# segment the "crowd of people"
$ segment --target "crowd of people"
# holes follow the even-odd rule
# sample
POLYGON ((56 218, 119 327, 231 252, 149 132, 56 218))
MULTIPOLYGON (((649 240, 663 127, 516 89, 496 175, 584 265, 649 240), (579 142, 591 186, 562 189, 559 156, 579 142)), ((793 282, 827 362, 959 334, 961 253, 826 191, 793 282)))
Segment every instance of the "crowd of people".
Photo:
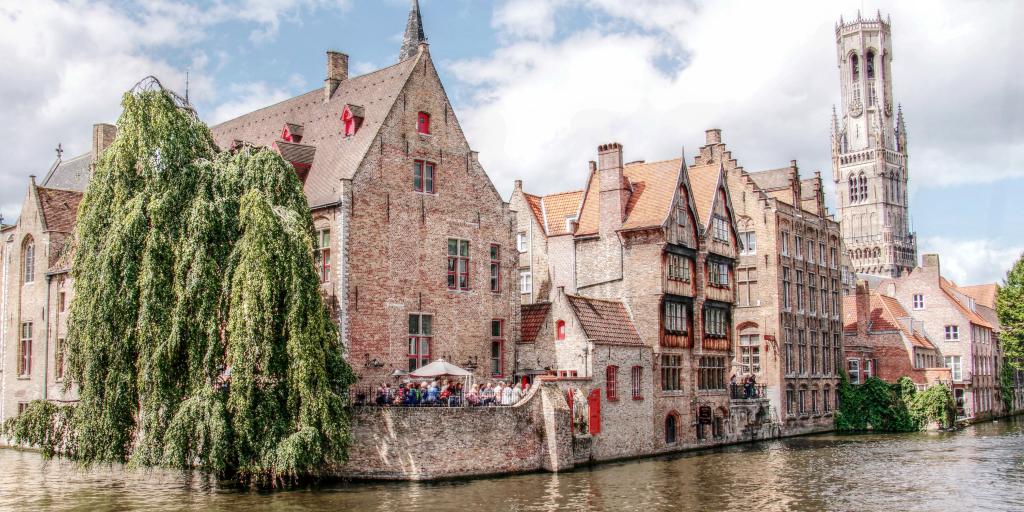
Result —
POLYGON ((449 380, 443 381, 434 381, 406 382, 394 387, 382 382, 376 389, 371 403, 363 393, 356 393, 356 404, 384 406, 445 406, 449 407, 468 406, 511 406, 519 402, 527 393, 530 387, 528 383, 518 383, 511 385, 503 381, 474 384, 466 391, 462 382, 449 380))

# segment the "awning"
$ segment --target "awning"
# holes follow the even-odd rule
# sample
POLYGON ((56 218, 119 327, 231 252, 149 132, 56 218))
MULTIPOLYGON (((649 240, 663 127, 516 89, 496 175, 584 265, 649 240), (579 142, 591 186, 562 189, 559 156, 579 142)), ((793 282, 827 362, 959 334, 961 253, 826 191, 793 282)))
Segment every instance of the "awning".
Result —
POLYGON ((409 376, 417 378, 427 378, 447 376, 454 376, 458 377, 471 376, 472 373, 455 365, 449 363, 441 359, 437 360, 409 373, 409 376))

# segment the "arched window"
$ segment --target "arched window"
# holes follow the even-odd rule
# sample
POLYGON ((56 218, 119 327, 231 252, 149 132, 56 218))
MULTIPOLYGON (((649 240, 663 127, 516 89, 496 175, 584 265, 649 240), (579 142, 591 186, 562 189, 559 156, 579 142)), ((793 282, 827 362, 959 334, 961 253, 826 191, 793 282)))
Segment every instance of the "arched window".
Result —
POLYGON ((23 283, 30 283, 34 281, 34 267, 35 263, 34 242, 31 236, 25 238, 22 249, 23 283))
POLYGON ((566 336, 565 329, 565 320, 558 320, 556 324, 556 340, 565 340, 566 336))
POLYGON ((865 65, 868 79, 875 79, 875 64, 874 66, 875 54, 873 50, 869 50, 866 55, 866 61, 865 65))
POLYGON ((418 133, 423 134, 431 134, 430 121, 430 115, 425 112, 419 112, 417 118, 417 129, 418 133))
POLYGON ((859 78, 859 59, 856 54, 852 54, 850 58, 850 64, 852 81, 857 81, 859 78))
POLYGON ((665 440, 666 444, 673 444, 677 442, 677 419, 675 413, 671 413, 666 416, 665 423, 665 440))

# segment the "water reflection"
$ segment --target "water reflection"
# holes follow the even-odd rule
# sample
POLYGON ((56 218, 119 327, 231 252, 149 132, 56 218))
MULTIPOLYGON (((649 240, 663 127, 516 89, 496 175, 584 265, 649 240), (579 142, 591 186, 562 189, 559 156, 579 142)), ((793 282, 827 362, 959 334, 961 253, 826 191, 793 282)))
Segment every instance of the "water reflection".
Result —
POLYGON ((689 454, 597 466, 563 474, 534 474, 477 480, 434 483, 389 483, 336 485, 274 493, 249 493, 221 487, 206 477, 164 471, 129 471, 109 466, 83 470, 64 462, 44 463, 37 453, 0 449, 0 509, 101 510, 147 510, 170 509, 280 511, 316 509, 349 510, 467 511, 642 510, 1024 510, 1024 420, 978 425, 960 433, 844 436, 822 435, 726 448, 712 453, 689 454))

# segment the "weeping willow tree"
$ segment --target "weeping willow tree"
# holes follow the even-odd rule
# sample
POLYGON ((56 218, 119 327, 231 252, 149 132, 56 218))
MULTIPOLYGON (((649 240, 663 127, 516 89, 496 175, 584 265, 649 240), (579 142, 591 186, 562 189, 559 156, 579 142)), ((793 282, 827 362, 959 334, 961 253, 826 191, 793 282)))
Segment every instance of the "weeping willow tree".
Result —
POLYGON ((72 271, 76 294, 71 304, 67 341, 67 372, 81 393, 78 404, 64 407, 39 401, 5 425, 6 432, 20 442, 41 446, 45 454, 58 454, 84 463, 111 462, 203 470, 251 484, 266 485, 323 475, 345 460, 349 437, 346 391, 354 376, 341 354, 336 328, 323 304, 313 262, 313 231, 309 208, 293 168, 274 152, 249 146, 219 153, 208 129, 178 97, 149 78, 124 96, 117 138, 99 161, 79 209, 72 271))

